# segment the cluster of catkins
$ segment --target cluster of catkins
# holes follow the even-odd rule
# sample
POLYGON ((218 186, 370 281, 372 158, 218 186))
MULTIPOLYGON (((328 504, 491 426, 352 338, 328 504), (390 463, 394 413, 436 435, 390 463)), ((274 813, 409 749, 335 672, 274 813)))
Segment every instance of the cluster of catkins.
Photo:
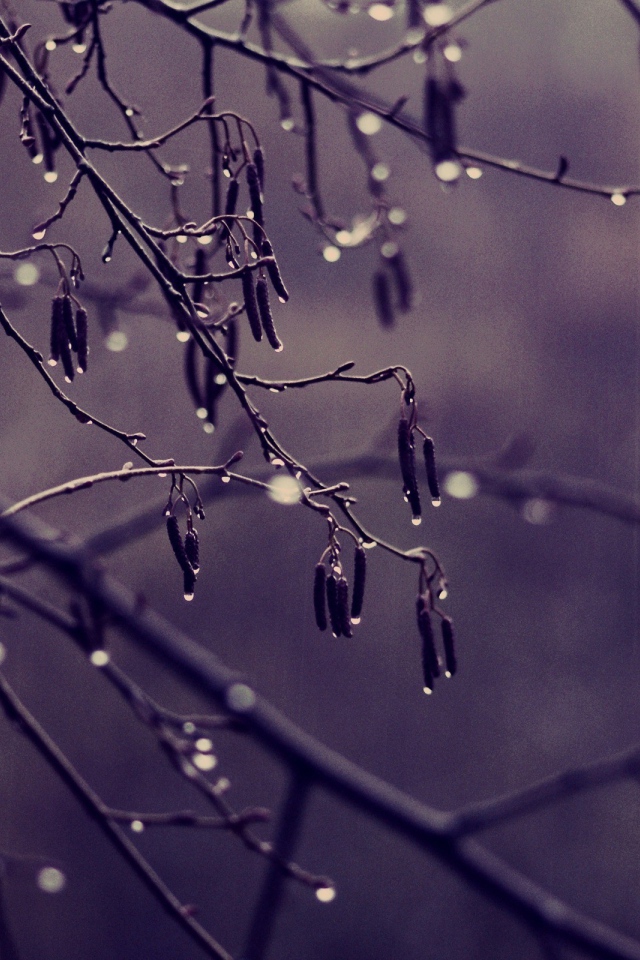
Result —
MULTIPOLYGON (((259 145, 254 152, 252 160, 245 165, 245 173, 253 224, 253 237, 256 253, 267 262, 259 268, 257 281, 254 277, 254 271, 247 265, 242 274, 242 290, 246 313, 252 335, 257 342, 261 341, 264 334, 270 346, 279 353, 283 348, 275 328, 269 297, 268 277, 279 300, 284 303, 290 298, 281 276, 271 245, 265 233, 263 196, 264 182, 264 155, 259 145)), ((234 176, 230 182, 225 202, 225 215, 231 216, 235 214, 239 191, 239 180, 234 176)))
POLYGON ((313 596, 315 617, 318 628, 322 631, 326 630, 329 622, 334 637, 352 637, 352 626, 360 622, 366 578, 366 554, 363 546, 359 545, 355 549, 353 586, 350 601, 349 596, 349 584, 343 572, 337 553, 332 551, 329 556, 331 568, 328 576, 324 558, 315 567, 313 596))
POLYGON ((67 383, 73 381, 76 371, 81 374, 87 370, 88 342, 87 312, 69 293, 67 289, 53 298, 52 305, 50 337, 50 350, 49 365, 54 366, 61 361, 67 383), (72 353, 76 353, 77 365, 74 361, 72 353))
POLYGON ((383 243, 380 251, 381 259, 381 267, 373 274, 373 290, 374 300, 379 321, 384 328, 394 326, 396 309, 403 313, 408 312, 411 308, 413 300, 413 288, 409 271, 404 254, 396 242, 390 240, 383 243))
MULTIPOLYGON (((190 602, 193 598, 197 575, 200 569, 198 532, 193 525, 193 520, 191 508, 185 495, 181 493, 176 503, 183 499, 187 507, 187 528, 184 539, 180 531, 178 519, 174 512, 174 505, 171 495, 165 511, 168 538, 177 561, 183 573, 184 593, 184 599, 190 602)), ((199 496, 192 511, 198 519, 204 519, 205 515, 199 496)))
POLYGON ((410 397, 409 402, 410 412, 408 418, 404 411, 398 423, 398 450, 405 500, 409 503, 412 514, 412 521, 415 525, 419 525, 421 521, 422 510, 416 472, 414 432, 419 431, 423 437, 423 454, 426 471, 427 482, 433 506, 439 507, 441 503, 441 498, 435 458, 434 445, 432 438, 428 436, 417 426, 414 400, 410 397))
POLYGON ((439 611, 434 609, 432 594, 428 590, 417 595, 416 607, 418 628, 422 644, 423 689, 425 693, 432 694, 434 682, 441 674, 442 662, 437 653, 431 613, 434 612, 441 617, 441 629, 444 658, 445 676, 452 677, 457 671, 457 662, 455 653, 453 625, 450 618, 445 616, 439 611))

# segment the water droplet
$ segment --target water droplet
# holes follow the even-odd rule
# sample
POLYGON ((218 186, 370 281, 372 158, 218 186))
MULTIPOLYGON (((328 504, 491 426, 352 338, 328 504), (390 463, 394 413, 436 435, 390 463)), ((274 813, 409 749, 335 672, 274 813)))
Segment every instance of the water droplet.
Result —
POLYGON ((81 54, 85 52, 87 48, 85 43, 73 43, 72 48, 73 52, 78 53, 76 54, 81 54))
POLYGON ((432 690, 431 688, 425 686, 424 688, 423 686, 423 692, 428 695, 431 695, 433 691, 432 690))
POLYGON ((144 823, 140 820, 135 820, 131 821, 130 826, 131 831, 135 833, 141 833, 144 831, 145 827, 144 823))
POLYGON ((201 737, 196 740, 195 745, 197 751, 201 753, 205 753, 210 752, 213 748, 213 744, 210 739, 205 737, 201 737))
MULTIPOLYGON (((368 135, 374 135, 382 128, 382 120, 377 114, 370 112, 364 112, 357 117, 356 121, 356 125, 361 133, 368 135)), ((371 9, 370 7, 369 14, 371 9)))
POLYGON ((412 516, 412 523, 414 526, 418 526, 422 523, 422 518, 418 516, 414 516, 413 518, 412 516))
POLYGON ((390 168, 387 163, 380 162, 375 164, 371 171, 371 177, 377 182, 383 182, 389 178, 390 174, 390 168))
POLYGON ((135 447, 138 443, 138 438, 135 437, 131 439, 131 445, 135 447))
POLYGON ((105 650, 99 649, 93 651, 90 655, 89 659, 92 665, 99 667, 106 666, 110 660, 110 654, 105 650))
POLYGON ((399 248, 397 243, 389 241, 384 243, 381 247, 380 252, 383 257, 387 259, 391 259, 398 255, 399 248))
POLYGON ((437 508, 440 507, 442 502, 440 498, 435 498, 431 500, 433 508, 437 508))
POLYGON ((281 126, 284 131, 289 132, 293 130, 295 126, 295 121, 290 117, 286 117, 281 120, 281 126))
POLYGON ((66 877, 62 871, 54 867, 49 866, 43 868, 38 872, 36 880, 38 886, 42 891, 53 894, 60 892, 66 886, 66 877))
POLYGON ((552 513, 552 505, 546 500, 542 498, 529 498, 524 504, 522 510, 522 514, 525 520, 530 523, 536 525, 546 524, 550 521, 552 513))
POLYGON ((626 196, 622 192, 616 191, 611 196, 611 201, 614 205, 618 206, 622 206, 626 204, 626 196))
POLYGON ((34 165, 38 165, 42 163, 44 158, 43 154, 42 153, 38 153, 32 158, 32 162, 34 165))
POLYGON ((104 254, 102 258, 102 262, 105 264, 110 263, 112 259, 111 255, 107 254, 104 254))
POLYGON ((441 600, 445 600, 448 596, 448 591, 446 587, 443 587, 439 590, 438 597, 441 600))
POLYGON ((45 182, 52 184, 56 182, 58 178, 58 174, 57 171, 51 170, 49 171, 45 171, 44 178, 45 182))
POLYGON ((478 483, 473 474, 463 471, 453 471, 446 476, 444 482, 444 489, 450 496, 459 499, 469 499, 475 496, 478 491, 478 483))
POLYGON ((194 593, 192 592, 185 592, 184 595, 184 600, 188 602, 192 601, 194 598, 194 593))
POLYGON ((284 348, 282 344, 281 344, 277 347, 276 347, 274 352, 275 352, 279 353, 283 351, 284 348))
POLYGON ((134 111, 132 108, 128 107, 125 111, 125 115, 128 117, 132 117, 134 115, 134 111))
POLYGON ((176 241, 181 244, 183 244, 187 243, 188 237, 184 235, 180 235, 176 236, 176 241))
POLYGON ((185 330, 186 331, 176 331, 176 338, 179 342, 184 343, 188 342, 190 340, 191 336, 190 332, 185 330))
POLYGON ((47 362, 49 366, 53 367, 57 366, 57 360, 50 358, 47 362))
POLYGON ((113 330, 105 339, 105 346, 112 352, 122 352, 128 347, 128 336, 124 331, 118 330, 113 330))
POLYGON ((320 902, 324 903, 328 903, 334 900, 336 896, 336 892, 335 888, 331 887, 320 887, 315 890, 316 897, 320 902))
POLYGON ((350 231, 345 229, 341 229, 336 234, 336 242, 344 246, 347 246, 351 243, 352 235, 350 231))
POLYGON ((399 207, 394 207, 389 210, 388 215, 389 222, 397 226, 401 225, 405 222, 407 218, 407 214, 405 210, 399 207))
POLYGON ((444 183, 453 183, 460 177, 463 168, 459 161, 449 159, 441 161, 435 165, 434 172, 437 178, 444 183))
POLYGON ((268 495, 274 502, 286 505, 293 505, 300 502, 302 495, 302 491, 299 482, 293 477, 288 474, 279 474, 272 479, 269 484, 268 495))
POLYGON ((443 48, 443 56, 450 62, 459 62, 462 57, 462 48, 456 42, 450 42, 443 48))
POLYGON ((166 472, 162 472, 157 474, 157 476, 162 479, 166 478, 167 477, 167 473, 166 472))
POLYGON ((378 544, 374 541, 363 540, 362 543, 363 548, 369 550, 374 549, 377 545, 378 544))
POLYGON ((19 285, 26 286, 31 286, 36 284, 40 276, 40 272, 37 266, 34 264, 27 262, 26 263, 22 263, 17 266, 14 273, 14 279, 19 285))
POLYGON ((217 757, 209 753, 195 753, 192 758, 193 763, 200 771, 207 772, 212 770, 218 765, 217 757))
POLYGON ((41 230, 39 231, 35 231, 33 234, 33 238, 37 241, 38 241, 42 240, 45 236, 46 231, 45 230, 41 230))
POLYGON ((447 23, 451 17, 451 10, 447 3, 428 3, 423 13, 424 19, 428 26, 434 27, 441 26, 447 23))
POLYGON ((229 476, 224 475, 221 477, 221 481, 224 483, 229 483, 231 479, 229 476))
POLYGON ((213 434, 215 430, 214 424, 210 422, 205 422, 203 425, 203 429, 206 434, 213 434))
POLYGON ((451 678, 452 676, 452 674, 447 670, 445 670, 445 674, 444 674, 446 678, 451 678))
POLYGON ((207 416, 207 409, 203 407, 199 407, 196 411, 196 415, 199 419, 204 420, 206 420, 207 416))
POLYGON ((45 42, 45 47, 47 51, 51 52, 57 49, 57 45, 55 41, 53 38, 49 39, 45 42))
POLYGON ((427 55, 425 51, 420 47, 414 51, 413 56, 414 63, 420 65, 424 64, 427 60, 427 55))
POLYGON ((256 696, 253 690, 247 684, 239 683, 235 683, 227 690, 226 697, 227 706, 231 709, 240 712, 244 712, 250 710, 254 705, 256 701, 256 696))
POLYGON ((328 245, 323 248, 322 255, 326 261, 332 263, 336 262, 340 259, 341 253, 340 249, 332 245, 328 245))
POLYGON ((482 167, 474 166, 468 166, 465 171, 467 176, 472 179, 476 180, 482 177, 483 173, 482 167))
POLYGON ((274 457, 271 461, 272 466, 276 467, 274 468, 279 468, 284 467, 285 463, 282 459, 278 457, 274 457))
POLYGON ((361 617, 354 617, 356 618, 351 618, 351 623, 354 625, 358 625, 361 621, 361 617))
POLYGON ((226 374, 220 373, 215 376, 214 381, 217 385, 222 385, 226 384, 227 380, 226 374))
POLYGON ((192 734, 196 732, 196 727, 194 723, 190 721, 184 721, 182 728, 184 733, 188 734, 192 734))
POLYGON ((368 7, 367 12, 372 19, 382 22, 387 21, 394 16, 394 9, 385 3, 374 3, 368 7))
POLYGON ((72 379, 66 375, 65 375, 64 379, 66 383, 71 383, 72 381, 72 379))

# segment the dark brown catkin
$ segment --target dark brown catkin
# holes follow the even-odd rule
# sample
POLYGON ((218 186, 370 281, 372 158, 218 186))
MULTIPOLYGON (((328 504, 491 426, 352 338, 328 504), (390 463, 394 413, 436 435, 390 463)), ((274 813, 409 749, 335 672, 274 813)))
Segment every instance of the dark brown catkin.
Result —
POLYGON ((193 598, 196 579, 196 573, 190 568, 183 570, 183 582, 184 596, 185 600, 192 600, 193 598))
POLYGON ((66 336, 72 351, 77 352, 77 339, 73 313, 73 305, 70 297, 67 295, 63 297, 62 308, 63 323, 66 336))
POLYGON ((440 505, 441 499, 435 456, 434 445, 432 438, 426 437, 424 441, 423 449, 428 485, 433 504, 440 505))
POLYGON ((411 308, 413 300, 413 286, 404 255, 402 251, 398 248, 397 252, 388 259, 388 264, 393 277, 398 297, 398 305, 401 312, 408 312, 411 308))
POLYGON ((354 558, 354 572, 351 607, 351 618, 352 622, 356 622, 360 619, 362 610, 366 578, 366 552, 362 546, 358 546, 355 551, 354 558))
POLYGON ((264 191, 265 179, 265 172, 264 153, 262 147, 258 146, 255 150, 253 156, 253 161, 257 171, 259 184, 261 191, 264 191))
POLYGON ((253 226, 254 241, 259 246, 264 236, 264 232, 262 228, 264 225, 264 217, 262 199, 259 179, 256 165, 252 162, 247 165, 246 170, 246 174, 250 200, 250 207, 253 214, 254 228, 253 226))
POLYGON ((234 215, 236 211, 236 207, 239 191, 239 183, 236 178, 232 178, 229 185, 225 201, 225 215, 234 215))
POLYGON ((448 85, 443 86, 435 77, 429 77, 426 84, 425 95, 425 129, 429 138, 429 146, 433 163, 437 164, 455 155, 455 127, 452 91, 448 85))
POLYGON ((60 356, 66 380, 70 382, 74 380, 75 374, 75 368, 68 339, 63 324, 60 329, 59 344, 59 348, 60 356))
POLYGON ((238 356, 239 347, 238 338, 238 325, 236 319, 232 318, 227 324, 227 328, 225 344, 225 351, 232 367, 234 366, 238 356))
POLYGON ((61 340, 64 336, 64 326, 62 314, 62 297, 56 296, 52 301, 50 336, 50 366, 56 365, 60 358, 60 344, 61 340))
POLYGON ((77 368, 78 372, 82 373, 86 372, 88 365, 88 320, 86 310, 82 307, 78 307, 76 313, 75 322, 77 341, 77 368))
POLYGON ((185 550, 185 546, 180 533, 178 519, 174 514, 167 518, 167 532, 170 543, 177 561, 181 568, 186 573, 189 571, 193 575, 193 571, 190 564, 185 550))
POLYGON ((315 567, 314 575, 313 598, 315 619, 319 630, 325 631, 327 627, 326 604, 326 569, 324 563, 320 562, 315 567))
POLYGON ((423 662, 428 666, 430 674, 434 679, 440 676, 440 666, 435 645, 435 640, 431 618, 428 608, 423 596, 419 596, 417 600, 417 615, 418 627, 422 642, 422 652, 423 662))
POLYGON ((259 314, 253 275, 249 268, 242 273, 242 286, 246 313, 249 323, 252 335, 257 342, 261 341, 263 336, 262 327, 259 314))
MULTIPOLYGON (((275 292, 281 302, 287 302, 289 298, 289 294, 282 279, 277 263, 274 258, 274 261, 266 264, 266 269, 275 292)), ((271 243, 266 239, 262 241, 261 250, 262 257, 274 257, 273 250, 271 243)))
POLYGON ((452 677, 457 672, 457 660, 455 652, 455 644, 453 624, 450 618, 446 617, 442 619, 441 628, 445 659, 445 666, 446 676, 452 677))
POLYGON ((332 632, 335 637, 340 637, 342 634, 342 629, 340 611, 339 607, 336 577, 331 573, 326 579, 326 588, 327 602, 332 632))
POLYGON ((199 538, 196 528, 191 528, 186 533, 184 542, 185 552, 186 556, 194 574, 198 573, 200 568, 199 555, 199 538))
POLYGON ((204 287, 204 283, 200 276, 206 273, 207 263, 207 256, 203 248, 199 247, 196 252, 194 267, 194 272, 199 278, 194 282, 192 290, 192 300, 197 304, 202 302, 204 287))
POLYGON ((379 322, 385 328, 391 328, 394 324, 395 318, 392 305, 388 277, 384 271, 378 269, 373 276, 373 289, 374 301, 379 322))
POLYGON ((349 592, 348 583, 345 577, 341 576, 338 580, 336 585, 338 606, 340 621, 341 631, 344 636, 348 638, 352 638, 353 634, 350 617, 349 608, 349 592))
POLYGON ((414 448, 412 436, 408 421, 403 417, 399 420, 398 433, 398 449, 404 492, 411 507, 413 520, 419 521, 421 514, 421 505, 416 476, 414 448))
POLYGON ((283 351, 283 345, 279 339, 274 324, 269 298, 268 285, 265 277, 259 276, 256 285, 256 292, 257 302, 261 323, 268 342, 273 349, 277 352, 283 351))
POLYGON ((186 383, 191 397, 195 406, 196 410, 204 406, 204 401, 198 378, 197 362, 198 348, 195 340, 192 336, 187 342, 185 350, 185 362, 184 370, 186 383))

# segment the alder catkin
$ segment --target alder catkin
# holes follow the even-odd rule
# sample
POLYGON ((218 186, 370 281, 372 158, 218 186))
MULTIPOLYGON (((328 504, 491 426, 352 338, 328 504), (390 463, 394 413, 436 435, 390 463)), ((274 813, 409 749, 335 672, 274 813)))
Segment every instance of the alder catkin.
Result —
POLYGON ((457 660, 455 652, 455 642, 453 624, 450 618, 446 617, 442 619, 441 628, 445 659, 445 665, 446 675, 451 677, 457 672, 457 660))
POLYGON ((225 215, 234 215, 236 211, 236 206, 239 193, 239 183, 236 178, 232 178, 230 181, 225 201, 225 215))
MULTIPOLYGON (((277 263, 274 258, 273 262, 266 263, 266 268, 273 287, 276 294, 283 303, 289 300, 289 294, 282 279, 277 263)), ((274 257, 272 245, 266 238, 261 245, 261 253, 263 257, 274 257)))
POLYGON ((250 200, 250 207, 253 214, 254 227, 253 225, 254 242, 259 246, 264 235, 263 227, 264 225, 264 217, 260 183, 256 165, 252 162, 246 166, 246 174, 250 200))
POLYGON ((384 271, 378 269, 373 276, 373 292, 377 315, 381 326, 388 328, 393 327, 395 319, 391 299, 388 277, 384 271))
POLYGON ((77 353, 77 339, 73 313, 73 307, 71 299, 68 295, 64 295, 62 302, 62 313, 64 329, 67 339, 72 350, 77 353))
POLYGON ((261 323, 268 342, 273 349, 278 352, 282 351, 283 346, 278 337, 275 327, 269 299, 268 285, 265 277, 259 276, 256 285, 256 292, 257 302, 261 323))
POLYGON ((341 631, 344 636, 351 639, 353 635, 349 610, 349 592, 348 583, 345 577, 341 576, 338 580, 336 586, 338 607, 341 631))
POLYGON ((411 507, 413 519, 418 521, 421 516, 421 505, 416 476, 414 448, 412 436, 408 421, 403 417, 399 420, 398 433, 398 449, 404 492, 411 507))
POLYGON ((85 373, 88 367, 88 320, 86 310, 82 307, 78 307, 76 312, 75 323, 77 342, 77 364, 78 372, 85 373))
POLYGON ((62 297, 57 296, 52 299, 51 321, 50 332, 50 366, 56 365, 60 358, 60 348, 61 340, 64 336, 62 309, 62 297))
POLYGON ((435 645, 435 640, 431 618, 427 605, 423 596, 418 596, 416 605, 417 609, 417 615, 418 627, 422 642, 422 653, 423 663, 428 669, 431 676, 434 678, 440 677, 440 666, 435 645))
POLYGON ((263 336, 262 327, 259 314, 253 275, 249 269, 245 269, 242 275, 242 286, 246 313, 249 323, 252 335, 257 342, 261 341, 263 336))
POLYGON ((328 609, 332 632, 335 637, 340 637, 342 634, 342 628, 339 604, 338 600, 337 581, 335 575, 331 574, 326 578, 326 592, 328 609))
POLYGON ((441 498, 435 457, 434 444, 432 438, 426 437, 424 441, 423 449, 428 486, 433 503, 440 504, 441 498))
POLYGON ((324 563, 320 562, 315 567, 314 577, 313 598, 315 619, 318 627, 321 631, 325 631, 327 627, 326 604, 326 569, 324 563))
POLYGON ((167 532, 170 543, 177 561, 184 573, 190 572, 193 576, 193 571, 190 564, 185 550, 185 546, 180 533, 178 519, 174 514, 167 518, 167 532))
POLYGON ((413 298, 413 288, 405 257, 402 251, 399 248, 388 260, 388 265, 393 277, 398 297, 398 303, 399 309, 403 312, 407 312, 411 309, 413 298))
POLYGON ((186 557, 192 569, 194 574, 198 573, 200 568, 199 555, 199 539, 197 531, 194 527, 186 532, 184 543, 186 557))
POLYGON ((265 172, 264 153, 261 146, 257 146, 253 155, 253 161, 257 172, 259 184, 261 191, 264 191, 265 179, 265 172))
POLYGON ((351 620, 357 620, 361 617, 364 595, 366 576, 366 552, 362 546, 358 546, 355 551, 354 560, 354 572, 351 609, 351 620))

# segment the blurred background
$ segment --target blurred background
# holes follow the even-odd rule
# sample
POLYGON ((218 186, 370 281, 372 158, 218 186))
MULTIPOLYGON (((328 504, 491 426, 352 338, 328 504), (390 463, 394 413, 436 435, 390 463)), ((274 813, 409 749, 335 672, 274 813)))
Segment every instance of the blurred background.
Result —
MULTIPOLYGON (((522 787, 537 779, 622 749, 638 740, 638 533, 617 519, 549 503, 449 496, 414 529, 397 474, 393 480, 361 475, 352 480, 358 515, 375 533, 404 549, 426 543, 438 553, 451 584, 444 607, 457 624, 460 674, 423 696, 414 605, 418 571, 378 549, 371 551, 363 620, 350 642, 317 632, 311 600, 313 568, 326 544, 325 526, 313 512, 219 487, 200 529, 202 568, 193 604, 186 604, 161 517, 169 480, 107 484, 44 504, 33 513, 75 536, 88 536, 157 503, 157 525, 107 558, 108 568, 159 612, 252 681, 258 690, 311 735, 421 801, 446 811, 522 787)), ((523 433, 536 445, 529 469, 588 479, 638 497, 638 213, 634 196, 623 206, 486 167, 480 179, 445 188, 434 178, 426 150, 388 126, 369 139, 388 168, 388 200, 407 214, 400 237, 415 286, 415 308, 386 330, 376 320, 370 279, 380 260, 377 241, 327 263, 321 237, 301 215, 291 179, 304 172, 304 139, 282 129, 260 65, 221 47, 216 52, 216 108, 238 111, 254 123, 266 149, 266 221, 292 300, 273 308, 285 351, 277 355, 242 331, 240 371, 284 379, 317 374, 353 359, 357 374, 404 362, 415 377, 422 426, 433 436, 444 468, 491 464, 509 438, 523 433)), ((553 171, 564 154, 575 177, 622 190, 638 181, 638 29, 621 3, 539 0, 518 4, 503 0, 485 8, 453 32, 465 44, 457 73, 468 94, 458 111, 460 145, 553 171)), ((296 860, 336 881, 337 899, 322 905, 307 888, 290 883, 270 956, 284 960, 450 960, 528 960, 540 954, 528 932, 427 856, 328 796, 314 796, 296 860)), ((198 957, 199 951, 160 910, 21 734, 4 721, 0 726, 0 850, 7 854, 4 908, 22 960, 198 957), (65 872, 66 886, 55 897, 37 889, 31 857, 45 858, 65 872)), ((85 184, 63 220, 46 237, 72 243, 83 255, 90 326, 90 369, 68 389, 81 405, 119 428, 146 433, 145 452, 187 463, 217 463, 242 446, 242 472, 268 478, 269 472, 232 396, 223 397, 215 434, 205 434, 184 386, 182 345, 158 295, 149 285, 143 311, 115 310, 111 337, 99 328, 95 306, 141 271, 122 242, 108 265, 100 260, 111 226, 85 184)), ((7 678, 107 804, 154 811, 208 807, 168 765, 153 739, 69 640, 24 614, 0 624, 7 678)), ((628 782, 559 802, 481 837, 509 863, 593 917, 640 938, 637 891, 640 880, 639 787, 628 782)), ((113 438, 76 422, 52 396, 13 340, 0 341, 2 493, 14 501, 78 476, 120 468, 131 454, 113 438)), ((399 391, 384 384, 325 384, 283 394, 251 393, 284 446, 331 483, 342 480, 340 463, 359 452, 394 458, 399 391)), ((192 113, 201 102, 198 44, 167 21, 133 2, 117 4, 101 21, 112 83, 143 111, 145 135, 160 132, 192 113)), ((230 835, 163 827, 135 839, 154 867, 234 956, 240 956, 245 926, 266 865, 230 835)), ((18 142, 20 95, 9 85, 2 104, 0 246, 5 251, 29 245, 34 225, 55 211, 73 168, 60 156, 58 183, 46 184, 18 142)), ((279 8, 318 56, 347 58, 387 48, 403 36, 404 13, 378 23, 365 10, 343 16, 311 0, 279 8)), ((316 97, 320 180, 327 209, 347 222, 369 211, 365 169, 350 145, 344 108, 316 97)), ((230 803, 278 807, 285 781, 277 764, 245 739, 223 731, 214 738, 219 774, 231 780, 230 803)), ((14 262, 0 261, 2 306, 24 336, 45 353, 55 275, 42 257, 38 283, 20 281, 14 262)), ((105 153, 95 159, 104 174, 146 221, 162 226, 169 214, 166 184, 145 157, 105 153)), ((212 708, 128 641, 113 634, 113 659, 165 706, 185 712, 212 708)), ((186 215, 199 222, 207 216, 206 137, 199 129, 173 141, 162 155, 192 168, 180 195, 186 215)), ((127 138, 122 119, 90 73, 66 104, 78 128, 89 137, 127 138)), ((357 82, 391 102, 408 94, 407 111, 420 120, 425 66, 408 55, 357 82)), ((30 46, 62 28, 56 4, 21 0, 15 12, 31 25, 30 46)), ((50 76, 60 92, 82 60, 66 47, 50 57, 50 76)), ((202 16, 202 22, 234 32, 244 5, 231 2, 202 16)), ((20 580, 62 607, 69 602, 54 582, 32 571, 20 580)))

